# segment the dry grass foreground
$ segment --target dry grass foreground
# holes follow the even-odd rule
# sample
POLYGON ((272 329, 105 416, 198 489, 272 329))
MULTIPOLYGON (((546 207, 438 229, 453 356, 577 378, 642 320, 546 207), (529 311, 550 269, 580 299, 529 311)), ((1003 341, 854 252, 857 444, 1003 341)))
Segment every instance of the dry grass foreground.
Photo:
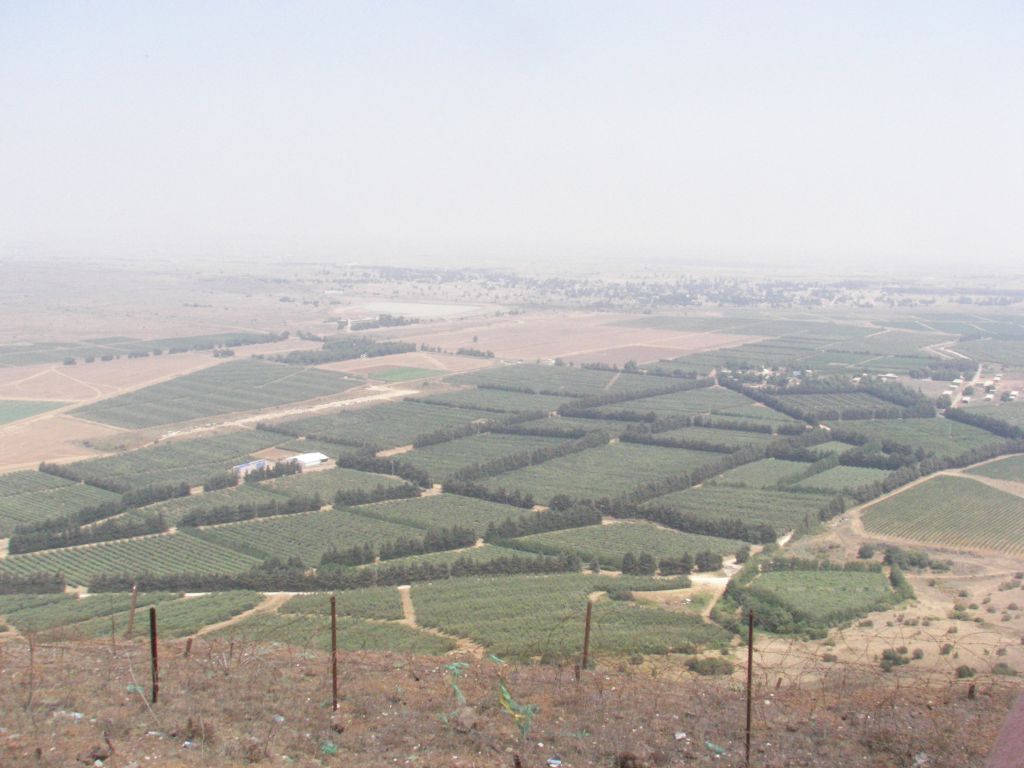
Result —
MULTIPOLYGON (((614 662, 586 672, 578 685, 570 667, 501 665, 490 659, 469 661, 453 679, 452 657, 441 659, 377 653, 344 653, 339 656, 340 709, 332 714, 329 655, 268 644, 252 645, 198 637, 187 660, 181 641, 162 644, 160 701, 149 704, 148 646, 144 642, 78 643, 30 646, 20 637, 0 646, 0 763, 5 766, 140 765, 181 766, 291 765, 306 766, 513 766, 516 754, 525 768, 546 766, 553 756, 567 766, 743 765, 744 687, 734 679, 704 679, 658 667, 614 662), (517 704, 538 706, 525 736, 500 701, 502 681, 517 704), (452 679, 466 699, 463 707, 457 702, 452 679)), ((751 766, 924 766, 942 768, 981 766, 1015 694, 1013 687, 994 680, 978 681, 971 699, 968 681, 934 684, 912 675, 864 676, 839 668, 811 686, 756 684, 751 766)))

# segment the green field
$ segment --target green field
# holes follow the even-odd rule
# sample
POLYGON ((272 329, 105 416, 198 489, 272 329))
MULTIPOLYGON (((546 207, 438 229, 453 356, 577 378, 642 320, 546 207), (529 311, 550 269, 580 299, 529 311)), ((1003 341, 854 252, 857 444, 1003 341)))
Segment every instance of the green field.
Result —
MULTIPOLYGON (((114 493, 90 486, 63 481, 67 484, 51 488, 0 496, 0 538, 8 537, 17 525, 33 523, 52 518, 63 517, 77 512, 83 508, 109 501, 116 501, 121 497, 114 493)), ((30 473, 38 475, 43 473, 30 473)))
POLYGON ((616 443, 561 457, 536 465, 519 469, 481 480, 481 484, 493 488, 515 489, 532 494, 538 502, 545 503, 558 494, 567 494, 575 498, 597 499, 604 497, 614 498, 624 494, 652 480, 667 477, 712 463, 721 459, 721 454, 683 449, 665 448, 639 444, 616 443))
POLYGON ((1016 402, 1000 402, 996 404, 979 404, 970 406, 970 412, 990 417, 1018 427, 1024 427, 1024 403, 1016 402))
MULTIPOLYGON (((382 567, 397 566, 410 566, 426 564, 436 565, 445 564, 450 565, 461 558, 465 557, 477 562, 486 562, 507 557, 531 558, 536 556, 530 553, 524 553, 513 549, 487 544, 480 546, 415 555, 388 560, 381 563, 382 567)), ((377 568, 373 565, 364 565, 359 568, 377 568)))
POLYGON ((321 469, 297 474, 261 483, 269 490, 276 494, 287 497, 302 496, 320 494, 326 504, 331 503, 337 491, 361 490, 368 491, 380 486, 391 487, 403 485, 405 481, 393 476, 360 471, 341 467, 335 467, 328 469, 321 469))
POLYGON ((646 414, 653 413, 659 418, 706 413, 717 413, 747 405, 752 405, 753 401, 742 395, 726 388, 716 387, 706 387, 697 389, 627 401, 623 403, 605 406, 597 410, 603 413, 612 413, 624 411, 631 411, 646 414))
POLYGON ((423 469, 436 481, 440 482, 460 469, 471 465, 530 451, 565 444, 563 439, 496 433, 484 433, 469 437, 419 448, 400 456, 401 459, 423 469))
POLYGON ((494 420, 497 415, 492 412, 454 408, 408 401, 401 401, 358 410, 347 410, 280 422, 277 426, 299 435, 349 446, 371 445, 381 449, 411 444, 418 436, 439 430, 466 425, 479 419, 494 420))
POLYGON ((829 441, 809 447, 809 450, 821 456, 829 454, 835 454, 840 455, 850 450, 855 446, 839 441, 829 441))
POLYGON ((235 487, 185 496, 146 506, 129 512, 133 516, 147 515, 158 512, 163 514, 169 525, 176 525, 187 512, 212 510, 217 507, 264 503, 276 500, 281 501, 289 498, 319 494, 324 504, 331 504, 337 491, 360 490, 370 491, 379 486, 391 487, 401 485, 405 482, 392 476, 370 473, 344 468, 332 468, 306 472, 273 480, 256 483, 242 483, 235 487))
MULTIPOLYGON (((262 599, 259 593, 248 591, 229 591, 156 602, 158 628, 162 638, 178 638, 192 635, 204 627, 227 620, 258 605, 262 599)), ((93 619, 65 627, 64 634, 69 637, 109 637, 111 632, 111 616, 93 619)), ((148 627, 147 608, 140 599, 139 608, 147 611, 136 613, 135 634, 145 634, 148 627)), ((113 626, 118 633, 124 632, 128 627, 129 613, 126 611, 113 615, 113 626)))
POLYGON ((0 572, 19 575, 62 572, 71 584, 86 584, 97 575, 116 574, 151 575, 236 573, 247 570, 258 563, 258 559, 180 532, 176 533, 19 555, 13 555, 0 560, 0 572))
POLYGON ((421 538, 422 530, 373 519, 344 510, 330 510, 224 524, 200 529, 193 534, 215 546, 235 551, 259 560, 274 556, 284 559, 297 556, 308 566, 318 566, 322 554, 333 547, 344 550, 356 545, 368 544, 375 546, 401 538, 421 538))
POLYGON ((798 475, 808 469, 810 465, 803 462, 799 462, 769 458, 740 466, 726 472, 719 476, 715 482, 727 485, 738 485, 753 488, 767 488, 798 475))
POLYGON ((153 484, 186 482, 190 485, 198 485, 213 476, 230 470, 232 466, 248 461, 253 453, 272 447, 284 439, 282 435, 258 430, 244 430, 215 436, 173 441, 108 457, 81 461, 66 466, 74 475, 85 481, 113 482, 128 488, 140 488, 153 484))
POLYGON ((657 433, 656 437, 680 440, 688 440, 699 441, 732 448, 740 448, 753 445, 759 446, 765 445, 774 439, 772 435, 767 433, 702 427, 686 427, 684 428, 657 433))
POLYGON ((855 489, 867 484, 882 480, 891 473, 887 470, 849 466, 838 466, 814 475, 795 484, 794 488, 815 489, 838 492, 855 489))
POLYGON ((11 400, 0 400, 0 425, 37 415, 67 404, 62 402, 46 401, 11 400))
POLYGON ((1005 442, 1003 439, 983 430, 958 422, 941 418, 927 419, 918 419, 857 421, 846 424, 845 428, 873 439, 888 440, 915 448, 921 448, 940 457, 953 457, 977 447, 989 446, 1005 442))
POLYGON ((768 423, 794 423, 798 421, 787 415, 755 402, 718 409, 713 414, 724 419, 732 419, 740 421, 748 421, 759 424, 768 423))
POLYGON ((784 394, 778 395, 778 399, 783 403, 819 418, 830 417, 832 412, 840 411, 847 409, 886 410, 897 408, 893 404, 867 393, 859 392, 842 393, 798 394, 784 394))
MULTIPOLYGON (((663 589, 666 583, 644 578, 614 578, 578 575, 554 575, 453 579, 432 584, 414 584, 411 593, 419 625, 440 629, 449 634, 471 638, 499 656, 519 659, 546 656, 564 658, 579 654, 582 642, 582 623, 588 594, 614 587, 625 589, 663 589)), ((694 652, 701 648, 718 648, 728 644, 729 636, 726 632, 695 617, 642 606, 636 603, 605 600, 597 601, 593 611, 591 649, 598 654, 661 653, 673 651, 694 652)))
POLYGON ((599 525, 542 533, 514 539, 508 544, 524 550, 553 555, 563 552, 575 552, 586 563, 596 559, 604 567, 621 568, 622 558, 626 553, 640 554, 647 553, 659 560, 667 558, 678 559, 686 552, 692 556, 707 551, 726 556, 733 554, 745 544, 735 540, 681 532, 661 527, 647 521, 623 521, 608 525, 599 525))
POLYGON ((74 481, 48 474, 29 470, 0 475, 0 499, 7 497, 53 489, 73 485, 74 481))
POLYGON ((262 503, 282 498, 271 490, 268 483, 243 483, 236 487, 175 498, 129 511, 127 514, 132 517, 145 516, 156 513, 162 514, 169 525, 176 525, 186 513, 210 510, 217 507, 262 503))
POLYGON ((1024 456, 1017 455, 1004 458, 984 464, 984 465, 966 470, 970 474, 979 475, 995 479, 1013 482, 1024 482, 1024 456))
POLYGON ((788 492, 763 488, 748 488, 705 484, 700 487, 685 490, 652 499, 644 506, 653 507, 665 507, 706 519, 739 519, 749 523, 765 523, 780 532, 814 526, 818 521, 820 511, 829 500, 816 494, 788 492))
POLYGON ((604 394, 640 394, 664 387, 672 380, 662 377, 651 377, 635 374, 618 374, 614 372, 563 366, 550 366, 526 364, 519 364, 494 367, 448 378, 451 383, 515 388, 531 392, 582 397, 604 394))
MULTIPOLYGON (((5 610, 0 604, 0 613, 5 621, 22 633, 39 632, 82 622, 90 619, 109 616, 129 611, 132 596, 128 593, 100 593, 92 595, 58 594, 54 599, 44 603, 26 606, 18 610, 5 610)), ((142 607, 180 598, 179 593, 143 593, 138 595, 137 606, 142 607)), ((110 633, 109 619, 105 630, 110 633)), ((139 627, 144 626, 140 618, 139 627)))
POLYGON ((426 378, 438 377, 443 376, 446 372, 435 369, 430 369, 411 367, 400 367, 365 374, 369 378, 390 383, 396 383, 426 378))
POLYGON ((536 428, 541 428, 547 430, 576 431, 580 430, 587 431, 603 430, 613 437, 618 436, 626 431, 633 424, 628 421, 608 419, 597 419, 554 416, 549 418, 527 422, 521 426, 536 428))
MULTIPOLYGON (((395 587, 371 587, 367 588, 335 592, 337 615, 358 618, 384 620, 398 620, 404 618, 400 593, 395 587)), ((278 609, 280 614, 308 614, 330 616, 330 592, 294 596, 278 609)))
MULTIPOLYGON (((258 613, 218 632, 211 634, 211 638, 239 640, 256 643, 276 643, 306 647, 322 651, 331 650, 331 625, 329 617, 313 614, 290 614, 258 613)), ((454 649, 455 645, 453 641, 395 623, 381 623, 342 616, 337 619, 337 633, 338 649, 346 651, 368 651, 406 653, 428 655, 442 655, 454 649)))
POLYGON ((870 572, 825 571, 793 571, 770 571, 757 577, 749 588, 754 595, 763 595, 781 604, 797 618, 815 625, 824 625, 835 623, 841 617, 866 614, 874 610, 884 610, 892 604, 894 597, 885 574, 870 572))
POLYGON ((435 395, 425 398, 418 398, 422 402, 444 405, 451 407, 466 408, 504 412, 540 411, 549 412, 554 411, 562 404, 573 401, 573 397, 531 394, 491 389, 472 388, 458 391, 435 395))
POLYGON ((891 536, 950 548, 965 547, 996 551, 1017 556, 1024 555, 1024 499, 964 477, 939 476, 874 504, 863 512, 863 523, 868 532, 881 536, 891 536))
POLYGON ((464 497, 451 494, 440 495, 390 501, 350 508, 354 513, 421 529, 451 527, 456 525, 471 528, 476 531, 478 536, 482 536, 488 525, 492 522, 498 524, 510 517, 516 518, 524 513, 522 509, 474 498, 464 497))
POLYGON ((78 408, 72 413, 83 418, 127 428, 142 428, 212 417, 234 412, 254 410, 321 397, 343 391, 357 385, 357 381, 335 373, 312 368, 304 369, 256 360, 240 360, 226 363, 78 408))

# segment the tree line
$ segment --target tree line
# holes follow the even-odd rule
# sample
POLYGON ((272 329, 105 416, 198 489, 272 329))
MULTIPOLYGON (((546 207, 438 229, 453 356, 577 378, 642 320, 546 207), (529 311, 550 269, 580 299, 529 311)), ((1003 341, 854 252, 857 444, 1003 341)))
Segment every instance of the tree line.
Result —
POLYGON ((169 529, 163 514, 152 513, 144 515, 108 520, 83 527, 68 524, 60 528, 42 528, 30 532, 14 533, 9 541, 8 550, 10 554, 20 554, 49 549, 53 549, 161 533, 169 529))
POLYGON ((375 357, 416 351, 416 344, 397 341, 378 341, 370 337, 342 335, 327 338, 320 350, 296 350, 283 354, 257 357, 288 364, 308 366, 364 357, 375 357))
POLYGON ((134 585, 141 591, 215 591, 242 590, 269 591, 324 591, 357 589, 375 586, 389 586, 459 577, 532 574, 574 573, 581 570, 582 564, 578 557, 519 556, 513 555, 487 560, 475 559, 469 556, 461 556, 451 563, 419 562, 357 568, 341 566, 324 568, 311 571, 299 561, 285 562, 274 558, 240 574, 215 574, 183 573, 159 576, 148 574, 120 574, 98 575, 90 581, 90 591, 95 593, 131 590, 134 585))

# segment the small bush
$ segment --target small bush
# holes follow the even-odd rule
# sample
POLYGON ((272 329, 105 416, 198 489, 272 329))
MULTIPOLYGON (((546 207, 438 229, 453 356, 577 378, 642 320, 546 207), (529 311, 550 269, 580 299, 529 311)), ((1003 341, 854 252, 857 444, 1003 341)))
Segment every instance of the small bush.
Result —
POLYGON ((939 654, 942 655, 949 655, 953 650, 954 646, 949 643, 945 643, 940 647, 939 654))
POLYGON ((1018 674, 1015 669, 1004 662, 1000 662, 992 667, 991 673, 995 675, 1011 676, 1015 676, 1018 674))
POLYGON ((733 663, 726 658, 718 657, 701 658, 691 659, 687 661, 687 668, 694 673, 704 676, 729 675, 733 670, 733 663))
POLYGON ((974 677, 976 673, 975 669, 967 665, 962 665, 956 668, 956 675, 958 679, 964 679, 974 677))

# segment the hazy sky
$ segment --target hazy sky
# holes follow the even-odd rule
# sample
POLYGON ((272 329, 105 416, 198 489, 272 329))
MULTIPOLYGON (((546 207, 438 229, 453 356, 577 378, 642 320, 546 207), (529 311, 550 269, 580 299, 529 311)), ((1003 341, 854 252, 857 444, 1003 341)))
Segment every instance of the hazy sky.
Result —
POLYGON ((590 258, 699 260, 974 268, 1020 270, 1024 251, 1024 1, 796 2, 428 2, 49 2, 0 0, 0 254, 286 254, 361 260, 548 261, 590 258))

